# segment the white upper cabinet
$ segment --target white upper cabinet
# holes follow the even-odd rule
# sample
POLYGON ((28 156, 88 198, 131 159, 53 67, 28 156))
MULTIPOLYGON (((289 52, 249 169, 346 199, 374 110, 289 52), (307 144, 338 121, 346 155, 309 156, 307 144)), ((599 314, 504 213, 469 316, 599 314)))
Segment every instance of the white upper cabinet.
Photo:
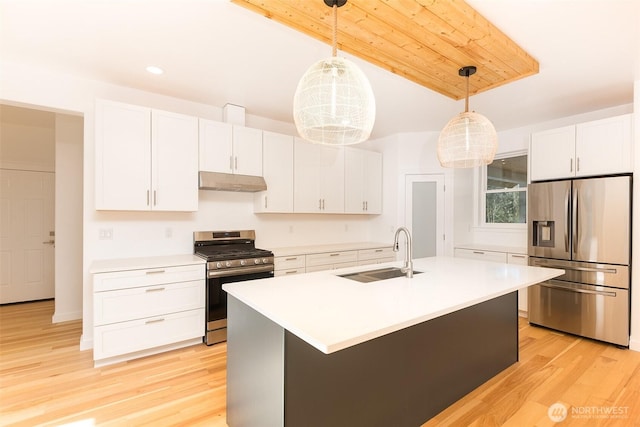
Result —
POLYGON ((576 176, 590 176, 617 173, 633 172, 632 141, 632 114, 578 124, 576 128, 576 176))
POLYGON ((201 171, 242 174, 247 175, 262 176, 262 130, 250 128, 212 120, 200 119, 200 158, 199 165, 201 171))
POLYGON ((535 133, 531 134, 530 149, 530 175, 532 181, 632 172, 633 168, 632 159, 632 114, 619 116, 535 133))
POLYGON ((309 143, 299 138, 295 138, 294 151, 294 212, 305 213, 344 213, 344 148, 309 143))
POLYGON ((203 119, 199 119, 199 170, 203 171, 227 173, 232 173, 233 169, 232 156, 233 156, 232 145, 233 126, 227 123, 203 119))
POLYGON ((575 126, 570 126, 549 130, 532 134, 530 144, 530 176, 532 181, 542 180, 573 176, 575 167, 575 126))
POLYGON ((96 210, 119 210, 196 211, 198 207, 198 187, 197 178, 198 156, 198 129, 197 118, 189 116, 103 100, 97 100, 96 106, 96 210))
POLYGON ((382 154, 376 152, 348 147, 345 150, 345 213, 353 213, 380 214, 382 207, 382 154))
POLYGON ((294 146, 294 137, 292 136, 265 131, 263 132, 262 165, 263 175, 267 186, 267 190, 255 194, 254 199, 254 212, 270 212, 289 213, 293 212, 294 146))

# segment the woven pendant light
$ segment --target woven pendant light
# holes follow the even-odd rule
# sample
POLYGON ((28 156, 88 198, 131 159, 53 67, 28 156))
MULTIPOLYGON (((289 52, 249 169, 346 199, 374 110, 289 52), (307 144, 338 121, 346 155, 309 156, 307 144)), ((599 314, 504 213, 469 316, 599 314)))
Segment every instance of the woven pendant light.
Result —
POLYGON ((493 161, 497 148, 497 135, 493 124, 484 116, 478 113, 468 111, 469 99, 469 76, 476 72, 476 66, 465 66, 458 71, 459 75, 467 78, 467 84, 465 106, 465 111, 450 120, 441 132, 438 140, 437 149, 438 158, 442 167, 457 168, 470 168, 489 164, 493 161))
POLYGON ((294 122, 301 137, 310 142, 331 145, 347 145, 359 143, 369 139, 375 119, 375 100, 371 86, 365 75, 353 62, 336 56, 337 48, 337 9, 346 3, 346 0, 324 0, 325 4, 333 8, 333 34, 332 57, 317 62, 306 71, 299 82, 294 97, 293 106, 294 122))

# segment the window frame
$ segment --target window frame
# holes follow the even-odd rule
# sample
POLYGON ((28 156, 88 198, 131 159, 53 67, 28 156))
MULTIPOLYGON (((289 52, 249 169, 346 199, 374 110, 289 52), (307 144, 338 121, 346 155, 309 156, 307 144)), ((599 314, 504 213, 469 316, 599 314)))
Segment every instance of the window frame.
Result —
POLYGON ((529 170, 530 162, 528 150, 524 149, 520 150, 496 154, 494 160, 523 156, 527 156, 527 186, 521 189, 509 191, 497 190, 487 190, 487 165, 475 168, 474 179, 475 179, 474 204, 474 223, 477 228, 494 230, 517 231, 527 231, 528 205, 524 223, 486 223, 486 195, 489 193, 510 192, 515 191, 528 193, 528 185, 530 182, 530 177, 529 170))

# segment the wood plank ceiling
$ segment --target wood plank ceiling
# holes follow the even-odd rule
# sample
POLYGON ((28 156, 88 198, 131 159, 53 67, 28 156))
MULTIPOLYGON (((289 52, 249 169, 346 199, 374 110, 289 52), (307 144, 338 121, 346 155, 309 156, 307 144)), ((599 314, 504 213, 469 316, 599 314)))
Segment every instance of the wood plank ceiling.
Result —
MULTIPOLYGON (((458 71, 462 66, 475 65, 479 71, 469 79, 469 90, 471 95, 538 73, 539 65, 535 59, 465 2, 460 0, 350 0, 338 10, 338 24, 337 39, 338 49, 351 54, 453 99, 464 99, 466 92, 466 79, 458 75, 458 71)), ((321 0, 230 0, 234 3, 261 14, 331 45, 332 37, 333 11, 321 0)), ((327 48, 327 57, 331 56, 331 49, 327 48)))

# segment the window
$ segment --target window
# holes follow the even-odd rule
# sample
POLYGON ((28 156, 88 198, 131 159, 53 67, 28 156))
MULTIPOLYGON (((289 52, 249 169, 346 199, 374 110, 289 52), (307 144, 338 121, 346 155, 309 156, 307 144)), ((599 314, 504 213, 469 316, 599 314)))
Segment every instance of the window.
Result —
POLYGON ((483 221, 484 225, 495 224, 526 224, 526 216, 527 186, 528 179, 527 172, 527 154, 519 154, 497 158, 484 168, 484 178, 482 182, 482 201, 483 221))

